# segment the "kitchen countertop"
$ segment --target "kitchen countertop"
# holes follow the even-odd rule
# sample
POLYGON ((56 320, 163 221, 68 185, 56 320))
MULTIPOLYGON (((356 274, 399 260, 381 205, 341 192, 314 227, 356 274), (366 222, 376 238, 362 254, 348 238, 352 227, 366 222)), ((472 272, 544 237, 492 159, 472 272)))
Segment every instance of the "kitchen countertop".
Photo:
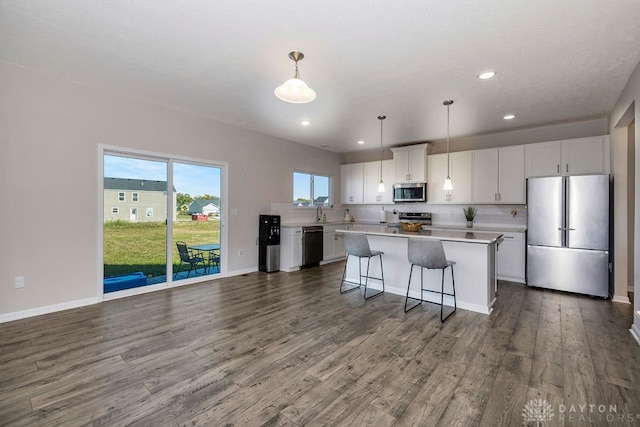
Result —
MULTIPOLYGON (((524 232, 527 230, 526 226, 501 225, 483 226, 474 226, 472 229, 466 228, 466 225, 454 225, 441 225, 423 226, 423 230, 442 231, 454 231, 487 232, 501 233, 508 232, 524 232)), ((388 227, 392 229, 397 229, 397 227, 389 227, 389 223, 369 222, 363 221, 347 222, 341 220, 337 221, 329 221, 325 223, 321 222, 292 222, 282 223, 280 227, 290 228, 294 228, 317 225, 329 226, 342 225, 350 225, 388 227)))
POLYGON ((347 222, 340 220, 338 221, 316 222, 291 222, 281 223, 281 227, 290 228, 296 228, 310 226, 315 226, 319 225, 323 226, 344 225, 354 224, 361 225, 383 225, 383 224, 371 222, 363 222, 359 221, 353 222, 347 222))
POLYGON ((358 227, 351 229, 338 229, 337 232, 346 233, 359 233, 382 236, 409 238, 411 237, 420 238, 430 238, 445 241, 451 241, 487 244, 494 243, 503 236, 503 234, 494 232, 483 232, 475 230, 471 231, 455 230, 425 230, 417 232, 413 232, 405 231, 401 229, 384 225, 358 225, 358 227))
POLYGON ((466 225, 433 225, 429 226, 423 226, 423 229, 432 230, 464 230, 484 232, 526 232, 527 230, 526 226, 502 225, 492 225, 490 226, 486 225, 476 226, 474 225, 471 229, 466 227, 466 225))

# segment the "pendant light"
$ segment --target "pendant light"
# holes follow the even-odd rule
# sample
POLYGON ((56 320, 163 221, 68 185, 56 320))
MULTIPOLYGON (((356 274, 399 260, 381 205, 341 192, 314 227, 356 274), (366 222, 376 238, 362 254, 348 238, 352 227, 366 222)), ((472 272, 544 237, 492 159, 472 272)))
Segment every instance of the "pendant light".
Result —
POLYGON ((381 115, 377 117, 380 121, 381 134, 380 141, 380 168, 379 177, 380 179, 378 187, 378 192, 380 193, 384 193, 385 191, 385 187, 382 178, 382 173, 383 151, 383 120, 387 118, 385 117, 387 116, 381 115))
POLYGON ((449 131, 449 109, 450 105, 455 101, 452 100, 446 100, 442 103, 447 107, 447 177, 444 183, 444 191, 452 191, 453 188, 452 183, 450 176, 449 155, 450 140, 449 131))
POLYGON ((286 81, 275 89, 274 93, 276 97, 283 101, 291 103, 307 103, 313 101, 316 97, 316 92, 307 85, 300 77, 298 67, 298 61, 304 59, 304 54, 300 52, 294 51, 289 53, 289 58, 295 61, 295 72, 294 77, 286 81))

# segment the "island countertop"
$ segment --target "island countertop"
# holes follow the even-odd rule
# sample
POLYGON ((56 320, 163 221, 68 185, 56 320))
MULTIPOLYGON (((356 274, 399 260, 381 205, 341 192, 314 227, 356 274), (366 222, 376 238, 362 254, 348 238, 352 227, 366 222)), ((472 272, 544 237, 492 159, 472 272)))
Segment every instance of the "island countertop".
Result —
MULTIPOLYGON (((491 314, 496 296, 496 249, 503 237, 502 233, 453 230, 424 230, 416 232, 408 232, 396 227, 389 227, 382 225, 354 225, 337 228, 336 232, 345 236, 352 234, 362 234, 367 235, 371 249, 383 252, 382 259, 384 265, 385 291, 402 296, 406 296, 408 283, 412 267, 408 259, 408 238, 434 239, 441 240, 448 260, 455 261, 455 294, 458 308, 469 310, 485 314, 491 314)), ((361 269, 357 258, 347 257, 345 268, 345 276, 352 282, 357 282, 361 274, 361 269)), ((425 270, 418 277, 424 276, 424 290, 441 284, 443 272, 436 270, 425 270)), ((419 279, 408 292, 410 296, 440 303, 440 296, 427 292, 421 293, 419 279)), ((372 262, 368 275, 372 277, 382 277, 382 269, 379 263, 372 262)), ((450 290, 452 279, 446 274, 444 287, 450 290)), ((449 296, 444 296, 445 304, 453 307, 453 299, 449 296)), ((381 286, 373 280, 369 287, 381 290, 381 286)))
POLYGON ((436 239, 444 241, 453 241, 470 243, 487 244, 494 243, 500 240, 504 234, 493 232, 485 232, 454 230, 424 230, 416 232, 405 231, 400 228, 377 225, 357 225, 352 228, 338 229, 335 232, 342 233, 356 233, 382 236, 406 238, 427 238, 436 239))

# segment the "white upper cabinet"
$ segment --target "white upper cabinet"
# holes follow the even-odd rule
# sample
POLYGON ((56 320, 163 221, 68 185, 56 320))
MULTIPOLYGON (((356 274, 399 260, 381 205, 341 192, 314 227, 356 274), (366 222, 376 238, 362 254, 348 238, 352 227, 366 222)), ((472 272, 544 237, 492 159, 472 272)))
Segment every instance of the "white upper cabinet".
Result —
POLYGON ((566 140, 562 142, 562 173, 568 175, 596 173, 610 173, 610 157, 609 136, 599 136, 593 137, 566 140))
POLYGON ((473 177, 473 151, 464 151, 460 152, 450 153, 450 176, 452 180, 453 189, 448 198, 450 203, 468 203, 472 201, 473 177))
POLYGON ((409 146, 391 148, 394 159, 396 176, 394 181, 398 183, 407 182, 423 182, 427 181, 427 151, 428 143, 409 146))
POLYGON ((572 175, 596 173, 610 173, 609 135, 599 136, 531 144, 525 145, 525 173, 527 177, 541 176, 572 175))
POLYGON ((341 200, 341 204, 362 204, 364 201, 364 163, 357 163, 353 164, 345 164, 340 166, 341 200))
POLYGON ((518 204, 525 203, 524 151, 524 146, 513 146, 511 147, 477 150, 473 152, 474 156, 473 203, 511 203, 518 204))
POLYGON ((453 185, 453 189, 448 195, 444 190, 444 184, 447 174, 447 154, 428 155, 428 162, 427 199, 429 203, 469 203, 472 199, 472 180, 473 152, 472 151, 460 152, 450 153, 449 158, 450 167, 449 172, 453 185))
POLYGON ((524 204, 526 200, 526 183, 524 171, 525 155, 524 145, 499 148, 498 169, 499 176, 498 181, 498 198, 500 203, 505 203, 524 204))
POLYGON ((498 199, 498 149, 474 150, 474 169, 473 192, 473 201, 477 203, 497 203, 498 199))
POLYGON ((447 203, 446 194, 443 188, 447 173, 447 154, 433 154, 428 156, 427 200, 430 203, 447 203))
POLYGON ((393 204, 393 184, 395 181, 395 164, 393 160, 383 160, 382 162, 376 161, 364 163, 364 204, 393 204), (382 163, 382 179, 385 186, 385 192, 379 193, 378 190, 381 170, 380 169, 382 163))

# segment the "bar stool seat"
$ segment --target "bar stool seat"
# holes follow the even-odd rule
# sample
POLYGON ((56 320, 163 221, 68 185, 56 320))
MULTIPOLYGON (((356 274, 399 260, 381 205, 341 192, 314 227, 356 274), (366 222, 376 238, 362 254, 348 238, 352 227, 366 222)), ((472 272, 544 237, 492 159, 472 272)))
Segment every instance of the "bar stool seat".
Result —
POLYGON ((367 236, 363 234, 358 234, 344 233, 344 242, 346 255, 345 265, 341 282, 340 291, 341 294, 353 291, 362 287, 362 278, 365 277, 364 288, 364 299, 367 300, 384 293, 384 276, 382 262, 383 251, 372 251, 369 245, 367 236), (345 280, 349 256, 358 257, 359 273, 359 282, 354 282, 345 280), (380 257, 380 262, 381 278, 369 276, 370 259, 374 257, 380 257), (382 290, 367 296, 368 279, 381 281, 382 285, 382 290), (367 258, 367 266, 366 273, 362 275, 362 259, 367 258), (356 285, 345 288, 345 284, 356 285))
POLYGON ((441 298, 440 306, 441 306, 440 318, 442 322, 455 312, 457 307, 455 293, 455 284, 453 268, 454 261, 447 260, 441 240, 428 239, 408 238, 408 258, 411 263, 411 267, 406 296, 404 309, 405 313, 422 304, 423 301, 432 302, 423 299, 424 292, 430 292, 440 294, 441 298), (441 288, 440 292, 424 288, 423 277, 423 273, 424 269, 438 269, 442 270, 441 288), (420 267, 421 276, 420 281, 421 286, 420 293, 420 298, 409 297, 409 293, 414 266, 420 267), (445 269, 451 267, 452 287, 452 293, 445 292, 444 285, 444 281, 445 269), (453 310, 444 318, 444 295, 453 296, 453 310), (410 299, 420 301, 407 309, 407 304, 410 299))

